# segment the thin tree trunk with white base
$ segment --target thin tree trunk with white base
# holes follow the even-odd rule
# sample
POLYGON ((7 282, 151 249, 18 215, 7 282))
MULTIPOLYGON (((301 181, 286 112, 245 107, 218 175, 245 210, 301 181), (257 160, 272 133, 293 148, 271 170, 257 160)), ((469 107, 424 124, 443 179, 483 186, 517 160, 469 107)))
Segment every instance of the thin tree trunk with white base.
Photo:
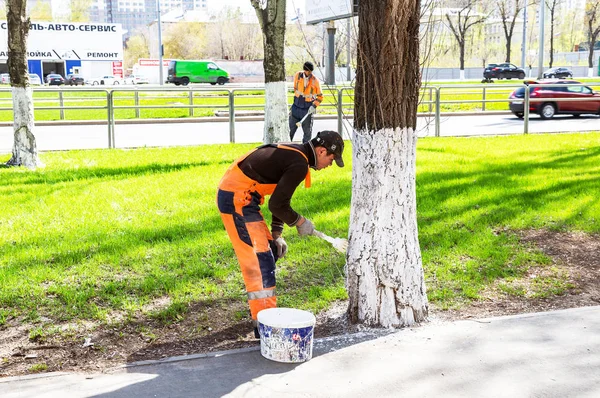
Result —
POLYGON ((32 91, 29 85, 29 80, 26 55, 27 51, 26 45, 30 22, 26 15, 26 2, 22 0, 7 0, 8 54, 8 66, 12 90, 14 122, 14 140, 12 156, 6 165, 15 166, 23 166, 34 169, 43 165, 38 157, 36 142, 33 132, 34 122, 32 91))
POLYGON ((419 34, 420 2, 412 0, 359 1, 359 24, 358 65, 356 81, 353 145, 353 169, 349 248, 347 254, 347 286, 349 297, 349 315, 352 322, 375 326, 402 327, 426 320, 428 308, 416 220, 416 115, 420 82, 419 47, 419 34))
POLYGON ((43 166, 38 157, 35 137, 33 133, 34 123, 34 112, 32 94, 32 89, 29 87, 12 87, 14 122, 14 141, 12 155, 11 159, 7 163, 7 165, 14 166, 24 166, 32 169, 43 166))
POLYGON ((263 64, 265 75, 265 91, 266 99, 265 104, 264 131, 263 142, 267 144, 285 141, 289 141, 289 135, 287 93, 285 81, 285 61, 284 56, 286 0, 249 0, 255 10, 263 36, 264 59, 263 64))
POLYGON ((287 122, 289 113, 288 106, 286 82, 271 82, 265 84, 265 107, 264 132, 263 143, 271 143, 280 142, 289 140, 289 127, 287 122))

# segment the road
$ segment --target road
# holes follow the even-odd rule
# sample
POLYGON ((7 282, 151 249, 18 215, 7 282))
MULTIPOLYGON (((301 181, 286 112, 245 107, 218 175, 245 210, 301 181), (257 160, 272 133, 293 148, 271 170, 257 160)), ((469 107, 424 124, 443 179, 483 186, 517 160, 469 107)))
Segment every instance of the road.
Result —
MULTIPOLYGON (((229 143, 229 122, 212 122, 178 123, 130 124, 117 124, 115 128, 115 144, 117 148, 124 148, 148 146, 172 146, 229 143)), ((108 148, 108 130, 106 125, 55 125, 53 126, 36 126, 35 131, 39 151, 108 148)), ((472 115, 441 117, 441 136, 467 136, 490 135, 522 134, 524 122, 511 115, 472 115)), ((589 116, 577 118, 569 116, 559 116, 547 122, 536 116, 532 116, 529 126, 530 133, 538 133, 600 130, 600 116, 589 116)), ((235 125, 235 143, 253 143, 262 141, 263 121, 237 121, 235 125)), ((0 154, 12 152, 13 136, 13 127, 0 127, 0 154)), ((419 117, 418 122, 419 137, 435 136, 434 118, 419 117)), ((312 130, 315 132, 327 129, 337 130, 337 119, 316 119, 312 130)), ((345 120, 343 134, 346 139, 351 137, 351 125, 345 120)), ((296 140, 301 140, 301 132, 296 132, 296 140)))

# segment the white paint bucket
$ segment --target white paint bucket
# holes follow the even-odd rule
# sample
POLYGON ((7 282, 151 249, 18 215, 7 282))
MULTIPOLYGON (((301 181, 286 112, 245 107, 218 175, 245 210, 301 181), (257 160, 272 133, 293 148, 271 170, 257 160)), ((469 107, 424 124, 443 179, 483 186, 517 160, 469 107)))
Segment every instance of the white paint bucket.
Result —
POLYGON ((316 320, 314 315, 309 312, 301 310, 289 308, 271 308, 260 311, 257 317, 261 343, 261 354, 266 358, 275 361, 292 363, 308 361, 312 357, 313 341, 313 333, 316 320))

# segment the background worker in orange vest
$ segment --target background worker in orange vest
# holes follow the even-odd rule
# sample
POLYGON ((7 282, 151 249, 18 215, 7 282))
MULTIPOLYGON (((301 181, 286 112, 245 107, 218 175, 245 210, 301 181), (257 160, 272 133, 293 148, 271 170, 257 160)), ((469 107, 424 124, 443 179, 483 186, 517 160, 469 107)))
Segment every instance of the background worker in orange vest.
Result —
POLYGON ((321 170, 331 165, 334 160, 339 167, 344 167, 342 156, 344 145, 342 138, 336 131, 321 131, 315 138, 304 144, 273 144, 260 146, 237 160, 231 165, 220 182, 217 197, 217 203, 225 227, 232 244, 241 269, 248 296, 248 302, 255 329, 255 336, 259 338, 256 321, 258 312, 264 309, 276 307, 275 280, 275 262, 287 254, 287 245, 282 236, 284 224, 296 226, 299 236, 313 235, 314 229, 312 222, 294 211, 290 205, 291 199, 298 185, 304 180, 306 187, 310 186, 310 168, 321 170), (267 227, 260 209, 266 195, 271 195, 269 206, 272 215, 271 232, 267 227))
POLYGON ((323 99, 323 97, 318 79, 313 75, 314 65, 310 62, 305 62, 303 66, 303 71, 300 71, 295 74, 293 83, 294 89, 294 101, 291 108, 289 117, 290 139, 292 142, 298 127, 296 123, 300 122, 308 113, 308 116, 302 122, 302 128, 304 133, 302 142, 307 143, 312 137, 312 131, 313 115, 316 111, 316 107, 319 106, 323 99))

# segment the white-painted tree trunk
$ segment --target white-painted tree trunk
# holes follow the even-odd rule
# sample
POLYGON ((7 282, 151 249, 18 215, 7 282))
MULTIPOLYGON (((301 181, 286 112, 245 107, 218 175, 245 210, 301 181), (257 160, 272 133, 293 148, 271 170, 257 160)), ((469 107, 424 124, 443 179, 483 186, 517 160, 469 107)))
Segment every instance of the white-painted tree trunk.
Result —
POLYGON ((588 71, 588 77, 592 78, 593 76, 594 78, 594 68, 589 68, 588 71))
POLYGON ((460 71, 460 80, 465 80, 465 71, 466 70, 462 69, 460 71))
POLYGON ((266 144, 289 141, 288 108, 287 99, 287 90, 285 81, 279 82, 270 82, 265 84, 265 106, 264 129, 264 135, 263 142, 266 144))
POLYGON ((29 86, 25 87, 13 87, 12 90, 14 121, 14 140, 12 156, 8 163, 10 165, 21 165, 31 169, 38 167, 43 167, 43 163, 38 159, 36 141, 33 133, 34 123, 34 112, 32 94, 32 89, 29 86))
POLYGON ((350 297, 349 312, 353 322, 388 327, 408 326, 426 319, 428 308, 417 229, 416 210, 416 133, 411 127, 374 131, 354 131, 353 144, 353 166, 351 212, 349 239, 349 249, 347 254, 348 290, 350 297))

